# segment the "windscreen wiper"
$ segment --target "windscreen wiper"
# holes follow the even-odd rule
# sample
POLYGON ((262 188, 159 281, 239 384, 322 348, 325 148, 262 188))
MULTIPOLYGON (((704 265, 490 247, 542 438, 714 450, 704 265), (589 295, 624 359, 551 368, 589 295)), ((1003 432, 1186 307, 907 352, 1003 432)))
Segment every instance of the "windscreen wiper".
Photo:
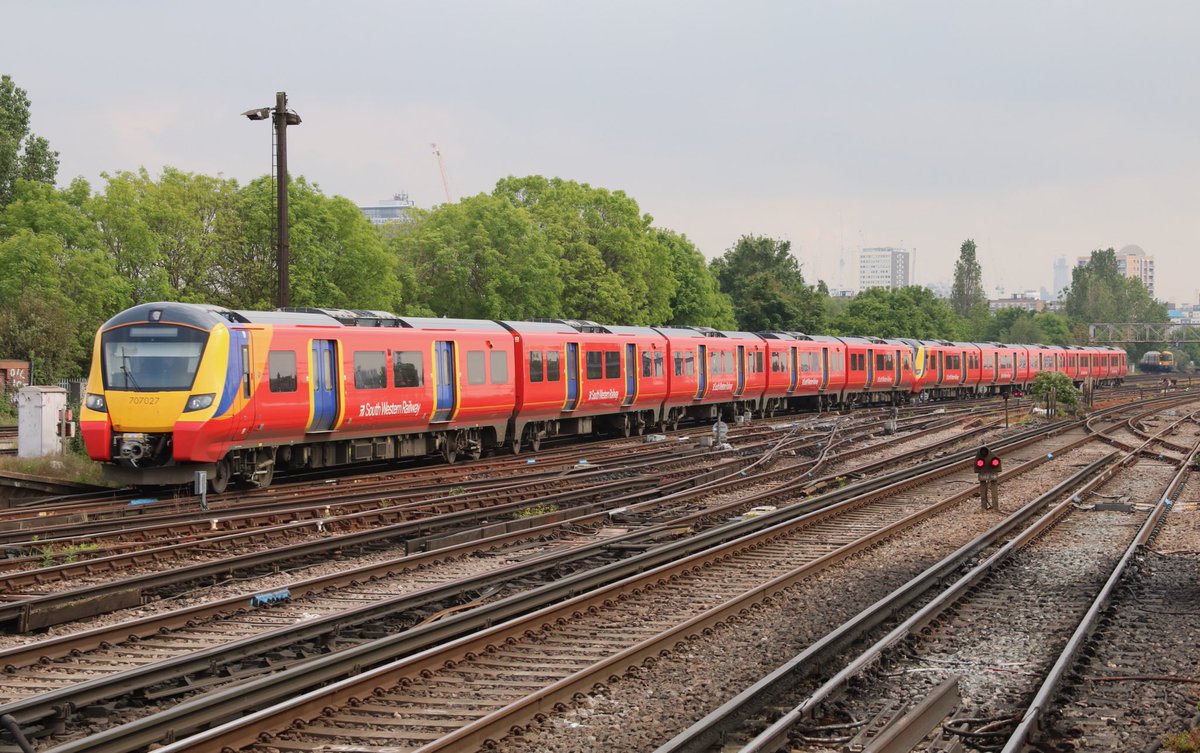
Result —
POLYGON ((124 348, 122 346, 121 353, 121 370, 125 378, 126 382, 125 386, 128 387, 132 384, 135 391, 141 391, 141 389, 137 382, 134 378, 131 371, 127 365, 129 357, 126 353, 124 348))

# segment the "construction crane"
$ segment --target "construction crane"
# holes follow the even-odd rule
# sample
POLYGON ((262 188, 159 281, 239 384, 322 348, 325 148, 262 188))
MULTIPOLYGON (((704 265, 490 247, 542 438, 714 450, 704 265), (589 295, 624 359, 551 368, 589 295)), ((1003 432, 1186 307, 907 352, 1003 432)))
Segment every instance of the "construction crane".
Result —
POLYGON ((447 203, 453 203, 447 175, 442 155, 436 143, 431 144, 433 152, 437 159, 445 193, 447 203))

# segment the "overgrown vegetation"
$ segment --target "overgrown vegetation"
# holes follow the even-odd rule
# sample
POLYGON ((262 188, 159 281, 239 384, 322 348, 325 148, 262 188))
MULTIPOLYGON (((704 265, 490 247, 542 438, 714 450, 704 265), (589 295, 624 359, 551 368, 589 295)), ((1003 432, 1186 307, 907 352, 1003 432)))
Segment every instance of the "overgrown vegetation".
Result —
POLYGON ((1031 395, 1049 409, 1049 399, 1053 394, 1058 414, 1074 414, 1080 409, 1081 393, 1074 386, 1070 377, 1062 373, 1040 372, 1035 378, 1030 389, 1031 395))
POLYGON ((1177 753, 1200 753, 1200 729, 1194 729, 1189 731, 1181 732, 1167 736, 1163 742, 1163 749, 1177 753))
POLYGON ((558 511, 558 505, 550 503, 536 505, 516 511, 511 515, 515 519, 520 519, 542 515, 558 511))
POLYGON ((49 567, 57 565, 73 563, 81 559, 81 555, 89 554, 98 550, 100 545, 94 543, 82 543, 78 544, 69 544, 58 546, 51 545, 38 550, 41 558, 41 567, 49 567))

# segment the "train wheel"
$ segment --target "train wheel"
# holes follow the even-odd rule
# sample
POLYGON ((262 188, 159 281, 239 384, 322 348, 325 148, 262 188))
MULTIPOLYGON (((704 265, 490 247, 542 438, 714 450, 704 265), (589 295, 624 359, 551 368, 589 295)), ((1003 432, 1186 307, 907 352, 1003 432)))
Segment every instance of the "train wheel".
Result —
POLYGON ((456 462, 458 455, 458 438, 456 434, 445 433, 440 435, 441 443, 441 453, 445 463, 452 464, 456 462))
POLYGON ((629 415, 627 414, 622 414, 621 432, 623 437, 627 438, 631 436, 632 431, 632 427, 629 415))
POLYGON ((510 445, 511 451, 514 456, 520 454, 522 444, 520 436, 518 433, 514 433, 510 441, 510 445))
POLYGON ((540 451, 540 446, 541 438, 538 431, 533 426, 529 426, 526 430, 527 436, 527 442, 530 448, 534 452, 540 451))
POLYGON ((275 465, 273 459, 261 471, 256 473, 251 479, 250 484, 255 488, 264 489, 270 486, 273 480, 275 465))
POLYGON ((231 468, 228 458, 223 458, 217 462, 217 464, 212 476, 209 480, 209 485, 211 492, 219 494, 225 492, 228 487, 231 477, 231 468))

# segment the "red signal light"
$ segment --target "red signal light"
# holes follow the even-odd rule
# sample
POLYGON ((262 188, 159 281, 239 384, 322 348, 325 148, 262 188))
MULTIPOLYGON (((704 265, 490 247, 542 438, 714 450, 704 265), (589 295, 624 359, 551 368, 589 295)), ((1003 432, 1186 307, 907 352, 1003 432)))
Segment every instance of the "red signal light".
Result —
POLYGON ((1000 458, 996 457, 991 457, 991 466, 994 468, 999 468, 1001 464, 1000 458))
POLYGON ((983 459, 979 459, 977 460, 976 461, 976 467, 980 468, 984 467, 985 464, 983 459))

